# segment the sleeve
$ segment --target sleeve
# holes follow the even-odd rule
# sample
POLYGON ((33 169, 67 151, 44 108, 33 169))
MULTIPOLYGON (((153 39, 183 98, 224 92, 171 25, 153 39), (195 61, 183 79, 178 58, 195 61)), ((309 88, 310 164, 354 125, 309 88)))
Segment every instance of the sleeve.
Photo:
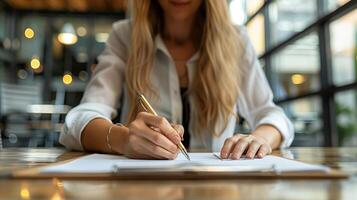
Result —
POLYGON ((126 23, 122 22, 118 22, 113 25, 113 29, 109 37, 104 51, 98 58, 99 62, 93 73, 92 77, 86 88, 80 104, 74 108, 67 114, 64 125, 61 132, 59 140, 66 148, 76 150, 83 150, 81 142, 81 135, 83 130, 90 121, 96 118, 102 118, 111 122, 111 119, 116 116, 116 109, 119 105, 118 102, 124 82, 125 59, 126 55, 125 49, 126 45, 122 41, 120 37, 128 37, 126 23))
POLYGON ((257 56, 244 27, 238 28, 239 44, 241 52, 239 64, 241 76, 241 80, 240 93, 238 99, 238 111, 241 116, 246 119, 250 128, 254 130, 259 126, 265 124, 271 125, 278 129, 282 135, 283 139, 280 148, 289 147, 294 139, 294 127, 281 108, 274 104, 273 99, 273 94, 261 66, 258 61, 257 56))

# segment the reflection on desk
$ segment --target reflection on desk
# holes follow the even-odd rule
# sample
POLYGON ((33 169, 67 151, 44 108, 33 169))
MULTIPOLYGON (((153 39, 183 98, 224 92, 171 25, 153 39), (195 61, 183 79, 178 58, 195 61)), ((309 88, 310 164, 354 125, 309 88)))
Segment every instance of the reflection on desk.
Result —
MULTIPOLYGON (((133 180, 129 181, 107 180, 63 180, 59 179, 37 180, 22 180, 0 179, 0 199, 92 199, 182 199, 280 199, 354 199, 357 195, 357 148, 292 148, 288 150, 275 151, 273 155, 279 155, 290 158, 293 157, 298 160, 316 164, 324 164, 334 168, 337 168, 350 174, 352 178, 344 180, 272 180, 258 179, 207 181, 177 181, 173 180, 163 181, 137 181, 133 180)), ((79 152, 67 152, 56 158, 59 160, 64 160, 84 155, 79 152)), ((0 164, 15 168, 22 168, 10 159, 7 163, 5 159, 1 158, 3 154, 0 152, 0 164)), ((6 150, 14 156, 16 156, 17 149, 6 150)), ((41 151, 51 152, 51 150, 47 149, 41 151)), ((36 163, 40 166, 44 163, 36 163)), ((23 150, 19 155, 24 154, 23 150)))

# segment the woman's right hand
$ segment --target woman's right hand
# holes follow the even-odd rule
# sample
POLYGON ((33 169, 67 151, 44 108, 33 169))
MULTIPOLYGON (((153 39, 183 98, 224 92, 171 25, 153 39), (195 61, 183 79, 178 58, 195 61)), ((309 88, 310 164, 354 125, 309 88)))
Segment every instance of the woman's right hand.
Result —
POLYGON ((126 143, 124 149, 124 155, 130 158, 147 159, 175 159, 179 151, 177 146, 181 141, 184 131, 182 125, 171 125, 165 118, 153 115, 149 113, 145 112, 140 112, 137 116, 135 120, 131 122, 128 126, 129 132, 126 143))

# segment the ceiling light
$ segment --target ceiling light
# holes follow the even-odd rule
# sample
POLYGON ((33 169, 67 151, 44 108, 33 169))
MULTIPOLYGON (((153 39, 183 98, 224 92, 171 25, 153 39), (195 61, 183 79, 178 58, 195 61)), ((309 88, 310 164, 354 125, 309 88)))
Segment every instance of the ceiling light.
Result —
POLYGON ((65 45, 71 45, 75 44, 78 40, 77 36, 74 29, 73 25, 69 23, 65 23, 63 27, 60 34, 59 34, 57 38, 58 38, 59 42, 65 45))

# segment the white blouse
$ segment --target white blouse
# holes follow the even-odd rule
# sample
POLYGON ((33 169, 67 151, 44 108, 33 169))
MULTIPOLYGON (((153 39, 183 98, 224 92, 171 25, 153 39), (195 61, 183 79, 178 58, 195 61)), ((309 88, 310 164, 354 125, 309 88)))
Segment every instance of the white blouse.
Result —
MULTIPOLYGON (((99 62, 85 91, 81 103, 70 111, 67 115, 65 121, 60 137, 60 143, 70 149, 77 150, 83 150, 81 143, 81 135, 84 128, 90 121, 96 118, 102 118, 111 121, 117 114, 117 108, 121 107, 121 121, 126 123, 128 116, 128 109, 130 104, 125 86, 125 68, 127 61, 130 44, 131 24, 130 20, 122 20, 113 24, 113 29, 107 42, 105 50, 98 58, 99 62), (123 94, 123 105, 120 105, 119 99, 123 94)), ((238 56, 239 60, 239 64, 242 79, 241 88, 234 111, 245 119, 252 130, 256 129, 259 125, 268 124, 277 128, 283 136, 283 141, 280 147, 288 147, 292 143, 294 136, 293 126, 280 107, 276 106, 273 102, 273 95, 262 69, 258 62, 256 54, 243 27, 237 27, 238 36, 241 52, 238 56)), ((155 62, 152 75, 152 83, 159 95, 158 101, 150 98, 149 101, 160 116, 162 116, 173 122, 182 123, 182 106, 179 82, 174 62, 160 36, 158 35, 155 40, 156 51, 155 56, 155 62)), ((189 131, 192 135, 190 139, 190 147, 204 149, 208 151, 220 151, 221 148, 226 138, 230 137, 234 134, 236 123, 236 118, 232 115, 223 133, 219 136, 213 136, 207 131, 197 134, 192 134, 192 126, 196 123, 194 118, 190 118, 189 131)), ((194 70, 200 54, 196 53, 186 64, 190 82, 194 79, 194 70)), ((190 116, 194 116, 193 113, 197 112, 190 102, 190 116)))

